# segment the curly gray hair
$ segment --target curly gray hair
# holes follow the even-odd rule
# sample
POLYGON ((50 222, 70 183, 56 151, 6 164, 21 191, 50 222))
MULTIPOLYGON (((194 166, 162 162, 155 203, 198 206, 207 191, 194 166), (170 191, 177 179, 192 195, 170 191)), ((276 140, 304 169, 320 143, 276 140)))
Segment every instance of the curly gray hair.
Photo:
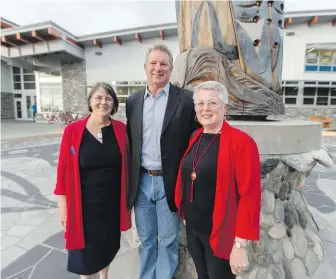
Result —
POLYGON ((205 90, 213 90, 218 91, 221 102, 227 105, 228 103, 228 92, 225 86, 222 84, 216 81, 207 81, 199 84, 194 87, 193 99, 195 102, 196 96, 200 90, 204 89, 205 90))

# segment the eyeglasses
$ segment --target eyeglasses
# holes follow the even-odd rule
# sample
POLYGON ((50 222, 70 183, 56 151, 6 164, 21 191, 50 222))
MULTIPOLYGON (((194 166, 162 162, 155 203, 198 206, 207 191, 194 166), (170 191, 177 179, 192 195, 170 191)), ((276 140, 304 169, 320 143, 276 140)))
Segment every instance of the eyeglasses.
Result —
POLYGON ((218 105, 219 105, 218 103, 211 101, 207 103, 201 102, 195 104, 197 108, 201 109, 205 107, 206 104, 209 108, 213 108, 217 106, 218 105))
POLYGON ((95 99, 93 100, 98 101, 100 102, 104 100, 105 98, 105 101, 109 103, 113 103, 113 98, 111 97, 105 97, 98 95, 99 96, 95 96, 91 99, 95 99))

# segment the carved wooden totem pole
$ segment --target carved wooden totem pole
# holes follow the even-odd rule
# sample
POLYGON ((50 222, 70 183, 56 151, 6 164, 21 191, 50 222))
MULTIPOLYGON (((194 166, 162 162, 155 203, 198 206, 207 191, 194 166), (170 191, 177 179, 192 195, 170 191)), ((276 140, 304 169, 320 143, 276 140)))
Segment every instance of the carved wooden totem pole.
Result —
MULTIPOLYGON (((280 93, 283 53, 284 1, 176 1, 180 53, 175 62, 171 82, 185 88, 192 90, 198 83, 209 80, 215 80, 224 84, 230 93, 228 114, 234 119, 249 120, 265 120, 267 116, 284 114, 284 107, 280 93)), ((328 167, 334 166, 332 161, 324 149, 311 151, 308 147, 306 153, 265 153, 261 156, 262 208, 260 218, 260 241, 251 244, 248 253, 251 264, 248 271, 239 275, 237 279, 283 279, 287 278, 300 279, 309 279, 323 260, 323 251, 319 237, 317 236, 318 228, 300 191, 305 179, 317 162, 328 167)), ((193 279, 197 277, 193 262, 186 248, 186 239, 184 227, 181 222, 179 254, 179 264, 175 279, 193 279)), ((287 144, 285 139, 275 147, 282 147, 287 144)), ((279 131, 278 139, 282 137, 279 131)))
POLYGON ((283 1, 176 1, 180 55, 176 58, 171 82, 192 90, 194 86, 203 81, 210 80, 215 80, 225 84, 230 94, 229 114, 238 118, 242 116, 252 116, 261 119, 269 115, 280 115, 284 113, 284 108, 281 96, 282 48, 284 17, 283 12, 284 8, 283 1))

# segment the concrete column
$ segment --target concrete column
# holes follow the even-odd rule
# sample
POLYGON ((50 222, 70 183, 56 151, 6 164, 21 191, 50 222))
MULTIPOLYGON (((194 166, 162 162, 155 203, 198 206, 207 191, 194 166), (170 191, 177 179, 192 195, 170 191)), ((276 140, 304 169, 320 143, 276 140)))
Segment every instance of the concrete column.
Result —
POLYGON ((79 113, 84 114, 88 113, 86 95, 86 60, 82 61, 76 62, 61 61, 61 69, 63 92, 63 107, 64 111, 69 111, 73 113, 79 113))
POLYGON ((1 119, 14 119, 14 115, 15 111, 14 106, 14 95, 13 93, 9 93, 1 92, 1 119))

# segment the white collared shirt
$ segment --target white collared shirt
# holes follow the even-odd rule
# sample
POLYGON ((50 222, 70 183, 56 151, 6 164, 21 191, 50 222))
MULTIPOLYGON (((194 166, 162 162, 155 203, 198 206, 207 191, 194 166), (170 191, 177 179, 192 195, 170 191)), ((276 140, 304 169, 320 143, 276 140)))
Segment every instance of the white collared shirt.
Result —
POLYGON ((162 170, 161 156, 160 141, 164 117, 167 105, 170 87, 170 83, 167 83, 164 87, 155 97, 149 92, 147 86, 146 88, 144 96, 143 114, 142 125, 142 145, 141 166, 147 169, 152 170, 162 170))

